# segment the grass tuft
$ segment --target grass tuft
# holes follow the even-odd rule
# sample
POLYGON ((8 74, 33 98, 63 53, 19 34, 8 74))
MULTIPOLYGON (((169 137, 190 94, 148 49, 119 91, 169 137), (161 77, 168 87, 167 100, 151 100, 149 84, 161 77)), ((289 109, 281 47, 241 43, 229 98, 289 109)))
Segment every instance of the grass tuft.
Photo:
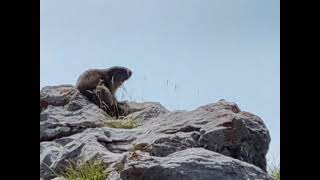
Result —
POLYGON ((67 180, 104 180, 107 178, 108 174, 108 173, 104 172, 107 167, 107 165, 106 165, 100 160, 95 159, 94 161, 86 161, 88 162, 78 164, 78 163, 71 161, 70 161, 69 165, 62 174, 62 177, 66 179, 67 180))
POLYGON ((269 170, 270 171, 270 175, 272 179, 273 180, 280 180, 280 167, 274 167, 269 170))
POLYGON ((108 119, 105 124, 106 127, 122 129, 131 129, 135 128, 139 126, 138 123, 137 123, 132 119, 108 119))
POLYGON ((273 180, 280 180, 280 163, 278 159, 277 160, 276 156, 273 156, 272 160, 269 160, 268 167, 268 172, 272 179, 273 180))

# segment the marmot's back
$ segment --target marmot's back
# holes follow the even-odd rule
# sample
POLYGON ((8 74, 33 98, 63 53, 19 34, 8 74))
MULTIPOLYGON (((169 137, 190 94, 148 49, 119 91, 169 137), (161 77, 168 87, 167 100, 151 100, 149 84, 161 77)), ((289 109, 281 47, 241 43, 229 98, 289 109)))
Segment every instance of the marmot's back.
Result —
POLYGON ((105 78, 103 74, 104 74, 102 70, 98 69, 89 69, 80 75, 76 83, 76 87, 80 92, 82 91, 95 89, 98 84, 100 79, 104 79, 105 78))

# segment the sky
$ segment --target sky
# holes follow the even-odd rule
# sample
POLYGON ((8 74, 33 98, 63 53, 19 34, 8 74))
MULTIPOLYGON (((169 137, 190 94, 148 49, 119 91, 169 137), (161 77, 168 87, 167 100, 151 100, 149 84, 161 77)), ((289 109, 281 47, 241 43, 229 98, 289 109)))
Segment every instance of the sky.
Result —
POLYGON ((40 33, 40 87, 65 84, 75 84, 78 77, 83 71, 93 68, 107 68, 113 66, 124 66, 130 68, 133 72, 132 76, 117 93, 118 99, 123 100, 159 102, 169 110, 192 110, 200 106, 216 102, 221 99, 237 103, 241 110, 256 114, 263 119, 271 134, 271 142, 267 157, 269 161, 280 160, 280 4, 278 0, 133 0, 41 0, 40 33))

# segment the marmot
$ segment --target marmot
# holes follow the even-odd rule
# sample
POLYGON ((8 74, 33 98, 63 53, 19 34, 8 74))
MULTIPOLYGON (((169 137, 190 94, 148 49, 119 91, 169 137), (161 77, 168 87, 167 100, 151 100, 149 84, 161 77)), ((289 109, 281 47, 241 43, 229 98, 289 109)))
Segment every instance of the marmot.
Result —
POLYGON ((90 69, 81 74, 78 79, 76 84, 76 88, 85 96, 92 102, 99 106, 100 108, 105 107, 102 109, 106 110, 109 115, 119 117, 120 113, 123 113, 123 108, 124 102, 118 102, 115 97, 115 93, 118 88, 127 80, 132 76, 132 72, 129 68, 118 66, 105 69, 90 69))

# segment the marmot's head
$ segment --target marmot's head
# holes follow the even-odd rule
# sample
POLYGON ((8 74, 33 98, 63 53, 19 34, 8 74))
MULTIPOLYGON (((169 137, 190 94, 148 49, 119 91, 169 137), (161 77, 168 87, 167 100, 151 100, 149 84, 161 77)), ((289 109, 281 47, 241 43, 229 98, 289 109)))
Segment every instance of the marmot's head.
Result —
POLYGON ((118 66, 114 66, 114 67, 109 68, 109 75, 112 79, 112 81, 114 89, 115 90, 122 85, 124 81, 128 80, 131 76, 132 75, 132 71, 129 69, 125 67, 118 66))

